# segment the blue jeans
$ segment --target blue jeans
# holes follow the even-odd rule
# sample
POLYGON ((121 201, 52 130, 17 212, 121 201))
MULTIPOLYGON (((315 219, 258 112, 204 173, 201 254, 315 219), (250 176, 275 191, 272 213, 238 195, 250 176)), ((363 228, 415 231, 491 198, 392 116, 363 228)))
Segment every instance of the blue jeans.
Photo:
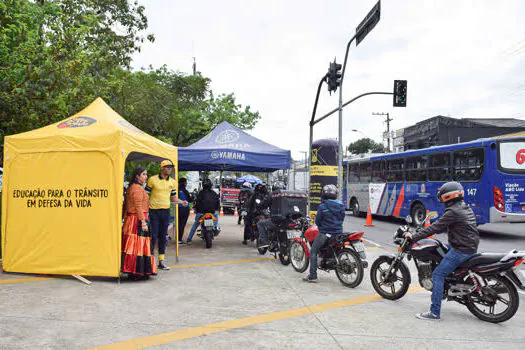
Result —
POLYGON ((151 229, 152 238, 151 243, 151 253, 153 256, 155 245, 158 238, 158 254, 162 255, 165 254, 166 244, 166 239, 169 223, 170 209, 150 209, 149 214, 151 229))
POLYGON ((431 301, 431 306, 430 311, 436 316, 440 317, 440 312, 443 295, 445 278, 448 274, 452 272, 462 263, 471 257, 476 254, 465 254, 455 250, 450 249, 439 265, 437 266, 432 275, 433 287, 431 301))
MULTIPOLYGON (((197 213, 195 217, 195 221, 191 229, 190 230, 187 240, 188 241, 192 241, 193 235, 194 237, 195 232, 200 224, 199 219, 205 214, 201 213, 197 213)), ((214 215, 216 218, 217 219, 214 224, 215 228, 219 227, 218 226, 219 217, 217 212, 215 212, 214 215)))
POLYGON ((319 251, 329 239, 329 237, 322 233, 319 233, 314 240, 310 252, 310 268, 309 277, 313 279, 313 278, 317 278, 317 271, 318 267, 317 256, 319 251))
POLYGON ((270 219, 265 219, 257 223, 257 227, 259 234, 259 243, 262 244, 268 244, 268 230, 274 230, 274 232, 277 228, 270 219))

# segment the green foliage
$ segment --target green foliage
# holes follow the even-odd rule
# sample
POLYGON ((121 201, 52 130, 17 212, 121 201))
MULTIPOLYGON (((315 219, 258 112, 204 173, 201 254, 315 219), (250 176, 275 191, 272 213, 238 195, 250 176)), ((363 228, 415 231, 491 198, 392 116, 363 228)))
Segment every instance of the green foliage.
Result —
POLYGON ((376 142, 369 138, 362 138, 350 144, 347 148, 348 151, 353 154, 362 154, 370 152, 375 153, 383 153, 387 151, 383 144, 376 142))
POLYGON ((142 7, 137 1, 119 0, 2 0, 0 4, 0 146, 3 151, 3 136, 39 128, 63 119, 82 109, 99 96, 103 98, 119 113, 130 122, 147 133, 169 143, 179 146, 186 146, 205 136, 213 127, 225 120, 238 127, 245 129, 252 129, 260 118, 259 113, 237 104, 233 94, 215 96, 210 89, 210 79, 199 74, 189 75, 169 70, 166 66, 133 72, 130 67, 132 57, 146 40, 154 42, 154 35, 145 33, 148 24, 142 7))

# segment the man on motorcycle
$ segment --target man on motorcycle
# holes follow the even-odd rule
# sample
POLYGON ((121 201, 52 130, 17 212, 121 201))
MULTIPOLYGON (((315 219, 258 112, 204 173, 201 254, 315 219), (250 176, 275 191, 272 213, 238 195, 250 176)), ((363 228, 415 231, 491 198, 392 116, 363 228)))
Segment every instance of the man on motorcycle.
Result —
MULTIPOLYGON (((239 214, 244 209, 246 209, 245 206, 253 192, 251 185, 249 182, 244 182, 241 189, 239 193, 238 199, 240 204, 239 205, 239 210, 238 208, 239 214)), ((243 216, 239 215, 238 222, 239 226, 241 223, 242 217, 243 216)))
POLYGON ((187 239, 187 244, 191 245, 193 236, 200 223, 200 219, 204 214, 209 213, 213 213, 217 220, 215 222, 215 228, 217 228, 218 222, 218 212, 220 208, 220 199, 216 192, 212 190, 212 183, 210 179, 205 179, 203 182, 203 188, 197 196, 195 207, 196 212, 195 221, 191 229, 187 239))
POLYGON ((266 185, 262 184, 257 184, 252 195, 249 199, 246 206, 248 214, 245 219, 244 237, 242 242, 245 246, 247 244, 247 240, 249 240, 252 232, 252 220, 258 215, 269 208, 271 205, 271 197, 268 192, 266 185), (259 203, 256 201, 259 200, 259 203))
POLYGON ((464 202, 464 190, 461 184, 456 182, 448 182, 439 188, 437 195, 438 201, 445 204, 446 208, 441 218, 428 227, 418 232, 413 235, 409 232, 405 233, 405 237, 411 239, 415 242, 432 235, 442 233, 448 231, 448 240, 451 248, 432 274, 432 280, 433 284, 430 311, 416 315, 417 319, 440 320, 440 312, 444 286, 445 277, 452 272, 462 263, 477 253, 479 241, 479 233, 477 229, 475 214, 469 205, 464 202))
MULTIPOLYGON (((276 230, 281 227, 291 222, 291 218, 280 215, 272 215, 271 217, 257 223, 257 227, 259 232, 258 248, 262 249, 263 248, 268 247, 268 230, 276 230)), ((272 195, 280 192, 284 187, 279 183, 275 183, 272 187, 272 195)))
POLYGON ((343 233, 343 224, 345 216, 345 207, 343 203, 337 200, 337 189, 335 185, 330 184, 324 186, 321 193, 321 198, 322 202, 318 208, 317 214, 315 218, 315 223, 318 227, 319 233, 316 237, 312 245, 310 253, 310 271, 308 276, 303 278, 304 281, 311 282, 317 282, 317 268, 318 270, 317 258, 318 252, 333 234, 343 233))

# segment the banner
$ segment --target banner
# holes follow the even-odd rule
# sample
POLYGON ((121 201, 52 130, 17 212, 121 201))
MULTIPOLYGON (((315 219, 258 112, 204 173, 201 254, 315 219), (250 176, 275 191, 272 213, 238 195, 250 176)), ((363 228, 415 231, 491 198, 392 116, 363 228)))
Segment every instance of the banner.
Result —
POLYGON ((321 191, 324 186, 330 184, 337 185, 338 166, 337 165, 338 157, 337 159, 338 143, 334 140, 323 139, 313 142, 311 152, 310 185, 309 199, 310 203, 310 209, 309 216, 313 219, 321 202, 321 191))

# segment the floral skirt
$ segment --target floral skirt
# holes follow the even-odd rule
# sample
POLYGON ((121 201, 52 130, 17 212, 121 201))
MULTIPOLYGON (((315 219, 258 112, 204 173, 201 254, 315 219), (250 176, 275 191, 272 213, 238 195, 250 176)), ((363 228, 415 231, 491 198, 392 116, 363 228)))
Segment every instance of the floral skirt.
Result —
MULTIPOLYGON (((151 232, 144 232, 137 214, 127 214, 124 220, 123 228, 122 247, 122 272, 138 275, 157 275, 157 269, 154 256, 151 255, 151 232)), ((146 213, 144 213, 146 219, 148 218, 146 213)))

